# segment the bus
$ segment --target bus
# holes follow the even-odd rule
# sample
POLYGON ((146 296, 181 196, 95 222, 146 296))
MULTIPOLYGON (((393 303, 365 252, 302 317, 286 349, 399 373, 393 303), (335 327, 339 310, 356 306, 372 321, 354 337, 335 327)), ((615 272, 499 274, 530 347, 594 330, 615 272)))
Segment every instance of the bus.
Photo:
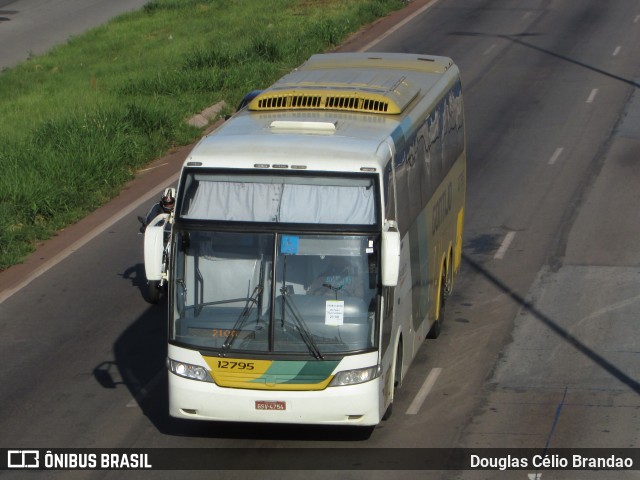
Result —
MULTIPOLYGON (((266 89, 252 94, 237 112, 212 133, 202 138, 186 158, 179 179, 167 256, 157 246, 145 259, 145 266, 166 281, 169 313, 167 362, 170 415, 178 418, 217 421, 373 426, 390 415, 395 394, 425 338, 439 336, 445 305, 461 263, 466 176, 466 151, 462 88, 458 67, 447 57, 398 53, 331 53, 316 55, 266 89)), ((148 228, 147 235, 158 235, 155 245, 161 244, 162 226, 148 228)))

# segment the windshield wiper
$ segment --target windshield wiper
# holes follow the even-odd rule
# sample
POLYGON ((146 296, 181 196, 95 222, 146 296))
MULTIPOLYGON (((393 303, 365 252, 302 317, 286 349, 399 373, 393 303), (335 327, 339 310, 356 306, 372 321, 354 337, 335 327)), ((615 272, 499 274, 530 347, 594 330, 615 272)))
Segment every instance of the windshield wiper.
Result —
POLYGON ((263 288, 262 284, 258 284, 251 295, 247 300, 247 302, 243 310, 239 316, 229 334, 226 338, 222 347, 224 350, 228 350, 237 336, 238 336, 237 332, 244 326, 244 324, 249 317, 255 306, 257 305, 259 296, 262 294, 263 288))
POLYGON ((224 342, 222 348, 225 350, 229 350, 233 342, 238 335, 238 331, 244 326, 244 324, 249 317, 254 307, 262 302, 259 301, 264 288, 264 260, 261 255, 260 262, 259 282, 250 297, 248 298, 244 308, 224 342))
POLYGON ((318 360, 323 360, 324 357, 317 346, 307 326, 294 303, 288 299, 289 293, 286 283, 287 254, 284 258, 282 286, 280 290, 282 299, 282 314, 281 324, 283 328, 286 322, 285 317, 286 308, 289 307, 294 319, 295 324, 294 325, 311 354, 318 360))
MULTIPOLYGON (((304 320, 295 306, 294 302, 291 302, 287 299, 288 295, 285 290, 282 295, 282 300, 285 306, 289 307, 294 319, 296 328, 302 339, 314 357, 319 360, 323 360, 324 357, 313 339, 313 337, 308 328, 304 320)), ((284 321, 284 314, 283 316, 283 323, 284 321)))
POLYGON ((335 293, 335 300, 339 299, 338 298, 338 291, 340 291, 344 286, 345 285, 341 285, 337 287, 336 287, 331 284, 325 283, 323 283, 322 286, 329 289, 335 293))

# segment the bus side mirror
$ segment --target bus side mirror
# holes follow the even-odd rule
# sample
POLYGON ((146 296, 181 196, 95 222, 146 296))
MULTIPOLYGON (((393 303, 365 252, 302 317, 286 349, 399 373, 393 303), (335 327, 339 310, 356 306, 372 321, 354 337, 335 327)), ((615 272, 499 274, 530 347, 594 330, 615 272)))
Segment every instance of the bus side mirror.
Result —
POLYGON ((394 287, 397 285, 399 276, 400 254, 400 233, 397 231, 382 231, 381 247, 382 251, 381 256, 381 271, 382 285, 386 287, 394 287))

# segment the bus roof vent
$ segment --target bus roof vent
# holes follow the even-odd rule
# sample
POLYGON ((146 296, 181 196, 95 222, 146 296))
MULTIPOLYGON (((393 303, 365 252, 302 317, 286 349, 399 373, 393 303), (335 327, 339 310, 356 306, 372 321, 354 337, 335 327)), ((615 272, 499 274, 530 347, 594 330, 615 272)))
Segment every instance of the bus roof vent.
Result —
POLYGON ((308 77, 316 76, 317 71, 299 71, 291 74, 258 95, 249 104, 249 109, 253 111, 298 110, 332 110, 381 114, 400 114, 418 93, 419 89, 404 77, 363 79, 351 77, 350 82, 328 82, 328 77, 314 80, 308 77))

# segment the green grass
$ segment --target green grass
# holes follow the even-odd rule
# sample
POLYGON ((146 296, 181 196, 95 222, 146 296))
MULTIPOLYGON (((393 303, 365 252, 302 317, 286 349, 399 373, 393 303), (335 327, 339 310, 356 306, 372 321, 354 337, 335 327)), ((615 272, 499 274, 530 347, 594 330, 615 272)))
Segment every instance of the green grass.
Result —
POLYGON ((37 243, 113 198, 137 170, 175 146, 189 144, 200 136, 201 131, 184 123, 188 117, 221 100, 235 106, 246 92, 267 86, 315 53, 334 47, 360 27, 404 5, 400 0, 153 0, 140 11, 120 16, 107 24, 72 39, 69 43, 0 73, 0 271, 24 260, 37 243))

